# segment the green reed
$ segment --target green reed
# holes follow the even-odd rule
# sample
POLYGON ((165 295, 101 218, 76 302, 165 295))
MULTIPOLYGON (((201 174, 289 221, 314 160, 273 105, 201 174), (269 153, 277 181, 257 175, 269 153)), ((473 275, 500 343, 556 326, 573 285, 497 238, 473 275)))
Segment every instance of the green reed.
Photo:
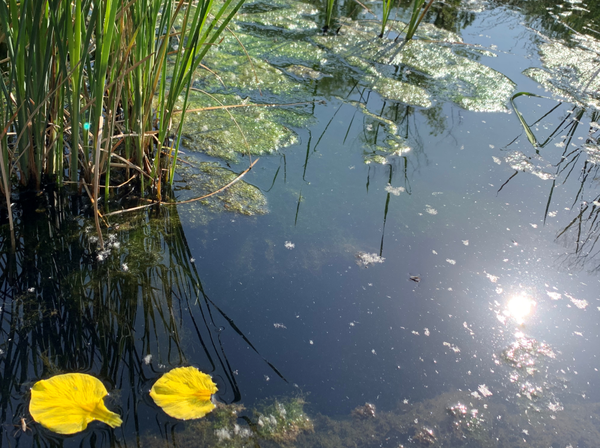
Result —
POLYGON ((332 22, 334 6, 335 6, 335 0, 326 0, 326 17, 325 21, 326 23, 324 27, 323 28, 323 32, 326 33, 330 30, 332 22))
POLYGON ((394 0, 382 0, 382 19, 381 32, 379 36, 381 38, 383 37, 387 23, 388 22, 391 10, 394 4, 394 0))
POLYGON ((0 81, 0 112, 6 127, 0 135, 2 154, 0 161, 1 189, 8 199, 11 189, 18 186, 40 189, 46 181, 76 185, 88 191, 96 209, 101 189, 106 202, 115 188, 137 180, 141 194, 161 198, 161 184, 173 182, 183 116, 177 129, 171 129, 174 113, 184 115, 193 75, 206 53, 216 45, 219 36, 245 0, 227 0, 216 3, 212 0, 0 0, 0 24, 6 46, 5 66, 0 81))
POLYGON ((411 40, 419 26, 433 2, 433 0, 429 0, 425 5, 425 0, 414 0, 412 7, 411 15, 407 29, 406 28, 405 43, 411 40))

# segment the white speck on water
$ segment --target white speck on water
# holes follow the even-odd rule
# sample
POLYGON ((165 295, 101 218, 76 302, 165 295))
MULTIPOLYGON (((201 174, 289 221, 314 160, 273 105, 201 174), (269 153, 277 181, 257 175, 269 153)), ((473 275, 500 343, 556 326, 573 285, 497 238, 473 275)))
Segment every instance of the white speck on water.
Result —
POLYGON ((434 250, 432 250, 432 253, 436 255, 439 254, 434 250))
POLYGON ((531 223, 530 222, 530 226, 533 228, 537 228, 539 226, 537 224, 531 223))
POLYGON ((475 333, 473 332, 467 323, 468 322, 463 322, 463 327, 468 331, 471 336, 474 336, 475 333))
POLYGON ((563 296, 559 293, 551 291, 547 291, 547 295, 552 299, 550 300, 560 300, 562 297, 563 296))
POLYGON ((367 267, 372 264, 377 263, 383 263, 385 260, 385 258, 380 256, 375 253, 360 252, 356 254, 357 264, 362 267, 367 267))
POLYGON ((499 165, 501 165, 501 159, 497 158, 499 157, 492 156, 492 158, 494 162, 495 163, 499 165))
POLYGON ((455 353, 460 353, 461 350, 456 346, 448 342, 443 342, 443 345, 447 347, 455 353))
POLYGON ((283 329, 287 329, 287 328, 284 324, 280 323, 275 323, 273 324, 275 328, 279 329, 279 328, 283 329))
POLYGON ((524 429, 522 431, 525 435, 529 435, 528 432, 528 430, 524 429))
POLYGON ((565 294, 566 298, 567 296, 575 306, 580 309, 584 309, 590 304, 585 300, 580 300, 573 297, 567 294, 565 294))
POLYGON ((497 283, 499 277, 493 275, 488 273, 485 273, 486 277, 493 283, 497 283))
POLYGON ((489 148, 492 149, 496 148, 495 147, 493 144, 489 144, 489 148))
POLYGON ((426 204, 426 209, 425 211, 429 214, 433 215, 437 215, 438 213, 438 211, 432 207, 426 204))
POLYGON ((193 263, 195 262, 195 258, 191 257, 193 258, 190 258, 190 262, 193 263))
POLYGON ((501 294, 503 292, 503 288, 501 287, 497 287, 495 291, 496 291, 497 294, 501 294))
POLYGON ((286 249, 291 250, 295 248, 295 244, 290 241, 285 241, 285 243, 284 245, 286 249))
POLYGON ((456 264, 456 261, 452 259, 446 259, 446 260, 449 264, 454 265, 456 264))
POLYGON ((231 439, 231 434, 228 430, 227 428, 220 428, 215 430, 215 434, 217 438, 220 442, 231 439))
POLYGON ((35 287, 31 287, 26 290, 30 293, 34 293, 35 291, 35 287))
POLYGON ((463 245, 468 246, 469 244, 469 240, 462 240, 463 245))
POLYGON ((314 344, 313 340, 309 340, 309 344, 312 345, 314 344))
POLYGON ((376 351, 374 350, 376 349, 372 349, 371 351, 373 355, 377 355, 376 351))
POLYGON ((558 212, 556 211, 551 211, 553 212, 549 212, 548 215, 550 217, 554 217, 556 216, 558 212))
POLYGON ((146 365, 149 365, 151 363, 152 359, 152 354, 147 354, 143 359, 143 360, 146 365))
POLYGON ((430 336, 430 330, 428 328, 424 328, 424 335, 426 336, 430 336))
POLYGON ((558 412, 563 410, 564 409, 563 406, 558 403, 557 403, 552 402, 547 404, 548 408, 553 412, 558 412))
POLYGON ((412 333, 413 334, 418 336, 419 334, 419 332, 413 330, 412 333))
POLYGON ((267 382, 270 381, 270 377, 268 375, 264 375, 265 382, 266 380, 267 382))
POLYGON ((385 191, 396 196, 398 196, 402 193, 405 192, 405 188, 400 186, 401 187, 394 187, 390 184, 389 184, 385 187, 385 191))
POLYGON ((478 389, 479 393, 485 397, 487 397, 493 395, 492 393, 485 384, 481 384, 483 385, 479 385, 478 389))

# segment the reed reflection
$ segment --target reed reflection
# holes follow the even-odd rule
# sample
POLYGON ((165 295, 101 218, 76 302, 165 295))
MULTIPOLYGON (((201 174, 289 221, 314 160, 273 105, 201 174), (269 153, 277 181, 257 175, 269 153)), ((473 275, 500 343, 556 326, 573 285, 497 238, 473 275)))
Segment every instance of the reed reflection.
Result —
POLYGON ((562 226, 556 234, 556 240, 568 249, 558 262, 569 268, 584 269, 595 272, 600 271, 600 248, 597 244, 600 238, 600 193, 597 188, 597 181, 599 177, 600 149, 598 145, 600 138, 600 112, 594 111, 589 112, 587 108, 566 103, 559 103, 551 107, 536 121, 530 125, 524 123, 525 131, 534 151, 535 155, 530 150, 514 151, 511 146, 517 141, 518 137, 507 145, 506 149, 510 151, 506 160, 515 171, 497 191, 501 192, 519 173, 528 172, 548 181, 549 189, 544 211, 544 224, 550 218, 555 218, 557 209, 565 209, 571 213, 570 221, 562 226), (533 130, 534 125, 547 129, 547 136, 540 140, 533 130), (562 203, 558 191, 559 187, 567 193, 567 202, 562 203))
MULTIPOLYGON (((67 442, 85 446, 128 446, 149 430, 148 421, 157 421, 161 427, 168 418, 146 397, 151 385, 163 372, 177 366, 193 365, 212 375, 220 384, 219 399, 227 403, 240 401, 242 396, 233 371, 234 360, 229 359, 220 338, 222 330, 233 330, 252 350, 256 349, 235 323, 205 294, 175 208, 148 211, 113 224, 108 232, 106 250, 97 251, 94 233, 86 231, 86 220, 71 213, 86 213, 88 207, 58 194, 31 198, 30 207, 18 211, 16 252, 11 253, 8 233, 2 234, 0 260, 0 417, 4 423, 0 428, 0 446, 15 446, 20 437, 33 437, 35 446, 61 446, 67 442), (93 424, 85 431, 68 439, 51 433, 33 422, 28 414, 29 390, 35 381, 66 372, 85 372, 99 378, 107 387, 112 397, 111 409, 121 414, 123 427, 115 430, 93 424), (28 423, 27 433, 16 431, 22 418, 28 423), (39 213, 49 213, 52 219, 36 219, 39 213)), ((269 365, 274 372, 283 378, 274 366, 269 365)))

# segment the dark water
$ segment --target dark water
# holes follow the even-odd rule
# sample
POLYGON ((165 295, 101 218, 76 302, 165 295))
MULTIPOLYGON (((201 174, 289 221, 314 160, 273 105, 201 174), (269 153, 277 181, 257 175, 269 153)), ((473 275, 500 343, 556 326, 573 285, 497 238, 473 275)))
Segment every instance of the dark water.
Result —
MULTIPOLYGON (((263 400, 303 396, 307 416, 315 419, 316 433, 301 436, 295 444, 307 446, 435 446, 594 446, 600 419, 599 279, 597 137, 597 109, 554 96, 522 71, 541 66, 540 45, 570 36, 565 25, 595 27, 592 15, 579 10, 593 7, 575 3, 573 13, 558 24, 545 8, 532 11, 507 4, 466 5, 451 11, 434 10, 437 19, 468 43, 493 49, 496 57, 482 56, 477 61, 500 72, 515 83, 514 92, 532 92, 544 98, 522 96, 514 99, 541 146, 533 147, 508 100, 506 112, 474 112, 439 98, 431 109, 386 100, 369 89, 357 89, 341 75, 311 83, 315 98, 326 100, 312 108, 315 119, 312 125, 295 129, 300 143, 263 157, 244 180, 263 191, 269 213, 247 216, 229 212, 209 214, 192 204, 115 220, 109 253, 97 254, 91 229, 75 237, 55 236, 55 232, 88 225, 56 211, 49 227, 43 210, 21 215, 23 244, 15 263, 10 254, 3 257, 2 352, 2 443, 6 446, 184 446, 216 446, 197 435, 214 433, 210 427, 195 428, 168 418, 146 394, 160 374, 180 365, 193 365, 214 376, 220 401, 249 407, 239 425, 257 424, 251 409, 263 400), (30 432, 18 433, 14 427, 22 416, 28 419, 29 388, 36 380, 67 371, 85 371, 103 380, 111 393, 107 406, 122 415, 124 427, 114 430, 96 422, 80 435, 60 438, 32 422, 30 432), (367 110, 395 122, 411 151, 366 165, 365 155, 389 129, 353 105, 361 101, 367 110), (482 432, 447 428, 465 423, 451 411, 458 401, 479 412, 482 432), (369 402, 383 415, 372 420, 350 417, 352 410, 369 402), (358 431, 377 433, 369 439, 331 437, 349 429, 334 421, 347 422, 358 431), (386 422, 385 432, 373 429, 378 418, 386 422), (435 435, 427 440, 422 429, 432 428, 435 435), (390 423, 398 415, 407 421, 390 423)), ((221 438, 218 446, 270 445, 273 441, 244 441, 221 438)), ((245 159, 233 168, 242 172, 245 159)))

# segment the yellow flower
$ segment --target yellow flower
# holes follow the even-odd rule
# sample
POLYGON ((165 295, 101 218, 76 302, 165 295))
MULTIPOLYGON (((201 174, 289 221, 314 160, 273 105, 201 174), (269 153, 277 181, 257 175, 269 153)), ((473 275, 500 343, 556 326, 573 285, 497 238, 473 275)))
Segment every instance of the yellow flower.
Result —
POLYGON ((150 392, 150 395, 158 406, 159 406, 169 415, 175 418, 184 420, 201 418, 213 410, 215 406, 211 401, 211 395, 217 392, 217 388, 210 376, 193 367, 181 367, 176 368, 165 374, 154 384, 150 392))
POLYGON ((114 428, 122 425, 122 420, 117 414, 110 411, 105 407, 103 399, 108 393, 101 381, 87 374, 75 373, 70 373, 55 376, 45 380, 38 381, 31 389, 31 398, 29 410, 34 420, 52 431, 62 434, 72 434, 84 430, 91 421, 98 420, 103 422, 114 428))

